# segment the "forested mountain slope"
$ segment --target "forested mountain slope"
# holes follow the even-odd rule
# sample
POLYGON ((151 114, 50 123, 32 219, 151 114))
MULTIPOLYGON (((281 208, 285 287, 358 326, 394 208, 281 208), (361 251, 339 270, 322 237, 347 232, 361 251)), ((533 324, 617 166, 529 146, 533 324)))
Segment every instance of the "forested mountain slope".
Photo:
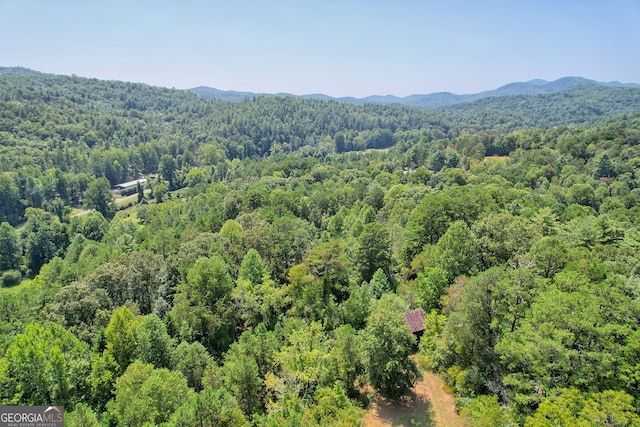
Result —
POLYGON ((454 105, 437 110, 445 113, 460 126, 475 126, 477 131, 489 128, 501 128, 506 131, 521 127, 537 127, 546 128, 554 126, 568 126, 594 122, 600 118, 618 114, 637 112, 640 105, 640 88, 630 87, 611 87, 592 84, 585 84, 548 94, 507 96, 487 98, 469 103, 454 105))
MULTIPOLYGON (((303 99, 331 100, 362 105, 367 103, 386 104, 393 104, 434 109, 465 103, 487 98, 545 94, 559 92, 578 85, 587 85, 609 87, 639 88, 640 84, 613 82, 600 82, 579 77, 565 77, 551 82, 539 79, 526 82, 511 83, 495 89, 472 94, 459 95, 448 92, 442 92, 427 94, 415 94, 404 97, 399 97, 390 95, 382 96, 375 95, 362 98, 346 97, 336 98, 321 94, 312 94, 297 96, 303 99)), ((262 94, 247 92, 227 91, 201 86, 189 90, 206 99, 233 101, 237 102, 258 96, 296 96, 289 94, 262 94)))
POLYGON ((360 425, 372 391, 390 401, 400 400, 417 378, 418 370, 409 355, 417 350, 420 363, 444 377, 469 425, 638 425, 640 401, 640 116, 632 87, 589 94, 593 88, 575 87, 566 97, 555 94, 481 103, 470 109, 435 112, 398 106, 344 104, 332 101, 258 97, 237 103, 205 101, 192 93, 134 84, 38 74, 0 74, 0 403, 27 405, 47 403, 64 405, 68 425, 360 425), (141 176, 149 178, 131 203, 113 203, 112 184, 141 176), (414 307, 426 311, 425 332, 418 343, 404 322, 403 312, 414 307), (602 113, 579 115, 590 97, 602 113), (78 217, 71 211, 83 205, 93 212, 78 217))

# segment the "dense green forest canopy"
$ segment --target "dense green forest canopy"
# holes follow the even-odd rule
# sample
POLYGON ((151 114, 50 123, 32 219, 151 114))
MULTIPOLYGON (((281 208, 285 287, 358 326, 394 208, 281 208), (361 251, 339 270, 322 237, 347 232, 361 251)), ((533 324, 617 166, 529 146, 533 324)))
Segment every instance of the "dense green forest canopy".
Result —
POLYGON ((256 97, 235 103, 203 100, 191 92, 120 82, 16 72, 0 76, 0 404, 65 404, 69 425, 358 425, 374 393, 393 402, 408 392, 420 373, 411 354, 417 351, 419 366, 442 374, 469 425, 637 425, 640 402, 640 109, 638 89, 579 86, 554 94, 487 99, 437 112, 394 105, 361 105, 286 97, 256 97), (424 333, 418 341, 404 323, 402 312, 419 307, 427 313, 424 333), (144 176, 149 180, 115 199, 112 185, 144 176))

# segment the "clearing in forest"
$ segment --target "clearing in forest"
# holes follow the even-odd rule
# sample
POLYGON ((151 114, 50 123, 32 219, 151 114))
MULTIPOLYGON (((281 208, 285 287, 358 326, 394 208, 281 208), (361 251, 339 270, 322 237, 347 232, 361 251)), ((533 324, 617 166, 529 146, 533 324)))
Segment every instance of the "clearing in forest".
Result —
POLYGON ((444 390, 444 385, 440 377, 432 373, 424 371, 422 380, 417 383, 412 390, 412 393, 399 403, 395 404, 390 403, 380 398, 375 402, 372 409, 365 414, 364 423, 365 427, 407 427, 411 426, 430 427, 464 427, 463 419, 456 413, 453 396, 444 390))

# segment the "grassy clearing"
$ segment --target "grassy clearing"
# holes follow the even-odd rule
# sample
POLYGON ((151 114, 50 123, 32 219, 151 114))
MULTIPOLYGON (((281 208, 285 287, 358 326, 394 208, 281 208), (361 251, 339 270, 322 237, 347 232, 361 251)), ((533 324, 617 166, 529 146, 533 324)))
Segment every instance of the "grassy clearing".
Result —
POLYGON ((411 394, 402 401, 396 404, 389 403, 379 398, 365 416, 364 421, 365 427, 433 427, 439 426, 446 427, 463 427, 464 423, 462 418, 456 413, 453 396, 445 391, 444 384, 441 378, 430 372, 424 371, 422 380, 416 384, 411 394))

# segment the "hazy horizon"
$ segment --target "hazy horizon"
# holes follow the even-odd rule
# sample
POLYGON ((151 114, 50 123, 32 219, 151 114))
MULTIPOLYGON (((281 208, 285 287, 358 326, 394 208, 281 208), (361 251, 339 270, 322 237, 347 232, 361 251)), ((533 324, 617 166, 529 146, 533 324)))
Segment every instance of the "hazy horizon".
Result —
POLYGON ((443 92, 470 94, 495 89, 505 84, 540 79, 551 81, 567 76, 577 76, 603 82, 640 83, 640 3, 630 0, 605 2, 591 1, 486 2, 452 1, 444 4, 411 0, 397 2, 356 0, 315 2, 276 1, 268 3, 247 0, 229 3, 216 1, 152 2, 123 2, 97 3, 62 0, 57 2, 0 0, 0 63, 4 66, 21 66, 48 73, 145 83, 150 85, 186 89, 203 86, 224 90, 264 93, 323 94, 335 97, 398 96, 443 92))

